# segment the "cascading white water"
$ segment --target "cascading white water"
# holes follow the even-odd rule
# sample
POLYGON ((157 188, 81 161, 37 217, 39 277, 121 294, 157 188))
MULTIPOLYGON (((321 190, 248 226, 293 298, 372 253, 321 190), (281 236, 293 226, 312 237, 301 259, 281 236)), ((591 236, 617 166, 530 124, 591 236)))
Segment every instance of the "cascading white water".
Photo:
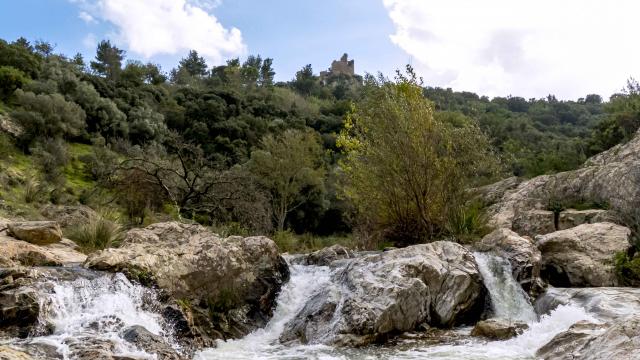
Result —
POLYGON ((512 275, 512 269, 509 261, 501 257, 491 253, 474 253, 475 259, 483 279, 485 285, 489 292, 493 311, 495 317, 526 322, 531 322, 537 320, 537 316, 525 293, 522 288, 515 280, 512 275))
MULTIPOLYGON (((428 358, 447 360, 515 360, 534 359, 535 351, 552 339, 555 335, 581 320, 597 321, 581 307, 566 305, 560 306, 549 314, 541 317, 539 321, 520 286, 512 277, 509 263, 498 257, 482 254, 477 257, 481 271, 496 308, 495 313, 500 316, 529 323, 529 329, 519 336, 510 340, 487 342, 478 339, 470 338, 461 344, 449 345, 433 345, 419 340, 400 346, 370 347, 351 349, 334 347, 323 345, 285 345, 278 342, 279 337, 286 323, 294 317, 316 290, 321 288, 331 280, 331 271, 326 267, 291 265, 291 280, 283 288, 278 298, 274 316, 266 328, 255 331, 242 339, 218 343, 217 348, 205 350, 196 355, 195 360, 211 360, 286 359, 291 360, 318 359, 327 360, 338 359, 342 360, 353 359, 397 359, 414 360, 428 358)), ((468 335, 470 329, 466 328, 459 331, 468 335)))
POLYGON ((93 279, 79 278, 73 281, 50 281, 42 285, 45 290, 40 300, 41 309, 40 320, 41 325, 53 330, 51 335, 34 337, 30 341, 54 346, 65 359, 71 358, 71 350, 69 344, 81 338, 86 338, 111 341, 115 346, 115 355, 132 356, 138 359, 155 359, 156 355, 144 353, 121 338, 122 330, 130 326, 137 325, 142 326, 152 333, 162 336, 171 342, 171 333, 160 315, 152 311, 154 305, 158 305, 155 294, 152 290, 129 282, 123 274, 104 275, 93 279))
POLYGON ((328 267, 290 265, 291 276, 290 281, 283 287, 277 299, 277 306, 272 319, 265 328, 257 330, 242 339, 229 341, 218 341, 217 348, 204 351, 196 355, 196 359, 205 360, 222 359, 226 360, 239 359, 281 359, 285 354, 290 357, 296 355, 306 358, 301 354, 316 353, 332 349, 326 346, 301 346, 294 348, 289 348, 279 343, 278 339, 286 323, 293 318, 304 305, 308 299, 316 290, 320 289, 330 281, 330 271, 328 267))

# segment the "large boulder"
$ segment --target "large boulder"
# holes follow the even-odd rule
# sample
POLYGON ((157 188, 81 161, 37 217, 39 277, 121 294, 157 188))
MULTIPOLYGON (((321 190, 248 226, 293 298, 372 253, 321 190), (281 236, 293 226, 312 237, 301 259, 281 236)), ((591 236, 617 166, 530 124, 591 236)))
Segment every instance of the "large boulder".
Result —
POLYGON ((504 228, 500 228, 490 233, 481 239, 476 245, 476 249, 480 251, 491 251, 504 258, 510 262, 513 276, 528 294, 535 297, 544 290, 544 285, 540 277, 542 258, 539 250, 531 239, 527 237, 523 237, 508 229, 504 228))
POLYGON ((46 245, 59 242, 62 240, 62 232, 58 223, 54 221, 25 221, 23 222, 12 222, 7 225, 9 235, 21 240, 23 240, 36 245, 46 245))
POLYGON ((547 210, 552 206, 569 207, 573 204, 580 203, 592 203, 607 204, 612 212, 624 222, 638 216, 637 210, 640 206, 640 131, 632 140, 625 144, 619 145, 588 160, 582 168, 572 171, 562 172, 557 174, 539 176, 519 184, 515 189, 504 191, 502 197, 495 202, 495 196, 481 192, 481 198, 492 204, 489 208, 488 212, 490 216, 489 224, 497 228, 504 227, 512 229, 518 215, 532 210, 547 210))
POLYGON ((597 324, 580 322, 574 325, 566 331, 557 335, 547 344, 538 350, 537 357, 547 360, 590 360, 613 359, 636 360, 640 359, 640 315, 635 315, 630 317, 618 319, 614 324, 597 324))
POLYGON ((551 211, 534 209, 535 210, 529 210, 519 211, 515 214, 512 226, 513 230, 519 234, 532 237, 542 234, 547 234, 556 231, 556 224, 555 213, 551 211))
POLYGON ((542 275, 552 286, 567 287, 586 287, 619 286, 619 281, 614 268, 614 256, 620 252, 626 252, 630 246, 630 230, 623 226, 604 222, 606 223, 585 224, 572 228, 538 236, 534 239, 542 254, 542 275))
POLYGON ((416 329, 421 323, 439 327, 449 327, 459 324, 473 322, 478 319, 484 307, 485 291, 477 265, 471 252, 459 244, 443 241, 412 246, 354 259, 333 274, 331 284, 324 287, 312 296, 296 316, 286 325, 280 339, 284 342, 295 341, 306 343, 331 343, 345 345, 360 345, 381 340, 392 334, 416 329))
POLYGON ((603 222, 607 222, 613 220, 609 211, 600 209, 577 210, 573 209, 567 209, 567 210, 560 212, 558 222, 558 230, 564 230, 584 224, 603 222))
POLYGON ((340 245, 336 244, 311 253, 307 255, 303 258, 301 262, 307 265, 328 266, 334 261, 339 260, 353 258, 355 254, 350 250, 340 245))
POLYGON ((71 227, 85 224, 93 218, 99 217, 98 215, 94 210, 87 206, 83 205, 57 205, 49 204, 41 208, 40 212, 46 219, 58 222, 61 227, 71 227))
POLYGON ((9 267, 18 265, 29 266, 60 266, 75 263, 83 263, 86 259, 86 255, 76 250, 77 245, 68 239, 63 239, 59 242, 41 246, 37 245, 0 234, 0 249, 2 249, 2 253, 0 253, 0 267, 9 267))
POLYGON ((25 352, 18 350, 6 345, 0 345, 0 360, 35 360, 32 356, 25 352))
POLYGON ((153 224, 143 229, 135 229, 128 231, 120 248, 108 249, 93 254, 87 259, 85 266, 93 269, 124 273, 131 279, 146 284, 153 284, 170 296, 177 304, 168 313, 182 324, 188 322, 191 334, 200 345, 212 345, 215 339, 238 338, 259 327, 264 326, 272 314, 275 299, 282 285, 288 278, 288 266, 278 252, 276 244, 266 237, 236 237, 222 238, 198 225, 189 225, 175 222, 153 224), (183 314, 177 314, 175 310, 180 310, 183 314))

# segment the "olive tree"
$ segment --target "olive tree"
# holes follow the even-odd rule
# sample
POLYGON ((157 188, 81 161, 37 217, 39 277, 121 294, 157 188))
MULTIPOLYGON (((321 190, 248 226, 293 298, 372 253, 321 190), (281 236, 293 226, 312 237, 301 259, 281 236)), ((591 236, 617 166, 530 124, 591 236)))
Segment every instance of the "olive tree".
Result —
POLYGON ((269 134, 262 139, 259 149, 252 152, 249 167, 250 171, 255 175, 257 180, 270 194, 273 216, 278 230, 283 231, 288 214, 305 203, 310 189, 323 187, 325 172, 322 156, 323 152, 318 136, 310 131, 305 131, 290 129, 277 136, 269 134))
POLYGON ((367 76, 363 99, 355 105, 347 116, 344 127, 338 139, 338 144, 346 154, 341 166, 344 173, 343 194, 353 202, 362 222, 378 229, 387 239, 406 244, 433 238, 447 233, 448 222, 464 205, 466 198, 466 189, 474 179, 495 167, 489 141, 474 122, 452 123, 435 117, 433 104, 423 96, 423 89, 409 66, 407 76, 398 73, 395 81, 367 76))

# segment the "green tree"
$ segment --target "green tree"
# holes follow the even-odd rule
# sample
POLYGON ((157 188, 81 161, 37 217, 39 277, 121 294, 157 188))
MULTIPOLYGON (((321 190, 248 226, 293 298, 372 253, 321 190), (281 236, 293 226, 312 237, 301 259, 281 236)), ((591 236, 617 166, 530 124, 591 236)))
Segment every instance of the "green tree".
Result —
POLYGON ((285 227, 288 214, 302 205, 306 202, 305 190, 324 187, 325 169, 322 158, 323 152, 317 134, 310 131, 302 131, 289 129, 278 136, 268 135, 263 138, 259 149, 252 152, 249 164, 249 169, 255 176, 258 182, 270 193, 273 216, 278 230, 282 231, 285 227))
POLYGON ((415 243, 450 233, 450 220, 465 207, 466 190, 477 177, 488 175, 495 167, 489 142, 477 126, 470 121, 453 124, 435 117, 432 103, 423 97, 421 87, 412 70, 408 66, 408 77, 399 73, 395 82, 369 76, 366 81, 364 97, 347 116, 345 126, 338 139, 338 144, 347 154, 341 165, 345 175, 343 187, 344 194, 355 203, 361 221, 375 227, 386 238, 401 244, 415 243))
POLYGON ((124 50, 119 49, 108 40, 102 40, 97 47, 95 61, 92 61, 90 65, 92 70, 94 70, 97 74, 105 77, 110 80, 116 80, 122 70, 122 62, 125 54, 124 50))
POLYGON ((196 77, 203 77, 208 74, 207 65, 205 59, 199 55, 197 51, 191 50, 187 56, 187 57, 180 60, 178 70, 179 71, 183 69, 191 76, 196 77))
POLYGON ((37 95, 31 92, 25 92, 20 89, 16 90, 16 102, 20 107, 12 113, 12 117, 16 119, 22 126, 24 130, 21 140, 23 144, 28 146, 34 139, 38 137, 61 138, 79 136, 84 132, 85 124, 85 112, 75 103, 66 101, 64 97, 60 94, 47 95, 43 94, 37 95))
POLYGON ((28 77, 21 71, 15 68, 8 66, 0 66, 0 100, 6 101, 12 96, 16 89, 21 88, 28 81, 28 77))

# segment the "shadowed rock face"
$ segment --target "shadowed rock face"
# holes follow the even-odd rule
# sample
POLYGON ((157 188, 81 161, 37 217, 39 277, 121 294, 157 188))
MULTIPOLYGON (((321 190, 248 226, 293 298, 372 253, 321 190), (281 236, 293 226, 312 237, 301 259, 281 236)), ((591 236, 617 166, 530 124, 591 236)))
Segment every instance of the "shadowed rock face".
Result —
POLYGON ((157 286, 179 305, 172 307, 171 317, 177 320, 185 331, 182 336, 195 338, 199 345, 212 345, 215 339, 238 338, 259 327, 264 326, 272 314, 275 299, 282 285, 288 278, 288 267, 280 255, 274 242, 266 237, 237 237, 221 238, 201 226, 169 222, 150 225, 143 229, 133 229, 128 232, 120 248, 104 250, 91 255, 84 265, 90 268, 124 273, 130 278, 145 284, 152 284, 157 286), (184 329, 184 323, 189 324, 189 330, 184 329))
POLYGON ((447 327, 475 320, 479 317, 484 304, 485 290, 472 253, 458 244, 442 241, 412 246, 354 259, 333 275, 331 284, 314 295, 292 321, 285 326, 281 341, 300 341, 306 343, 331 343, 343 345, 361 345, 380 340, 391 334, 412 330, 424 323, 434 326, 447 327))
POLYGON ((551 234, 536 236, 536 243, 542 254, 542 269, 543 277, 549 281, 551 285, 563 287, 586 287, 619 286, 619 281, 616 275, 613 260, 616 253, 621 252, 626 252, 630 246, 629 237, 631 232, 628 228, 611 223, 598 223, 594 224, 585 224, 569 229, 555 232, 551 234))

